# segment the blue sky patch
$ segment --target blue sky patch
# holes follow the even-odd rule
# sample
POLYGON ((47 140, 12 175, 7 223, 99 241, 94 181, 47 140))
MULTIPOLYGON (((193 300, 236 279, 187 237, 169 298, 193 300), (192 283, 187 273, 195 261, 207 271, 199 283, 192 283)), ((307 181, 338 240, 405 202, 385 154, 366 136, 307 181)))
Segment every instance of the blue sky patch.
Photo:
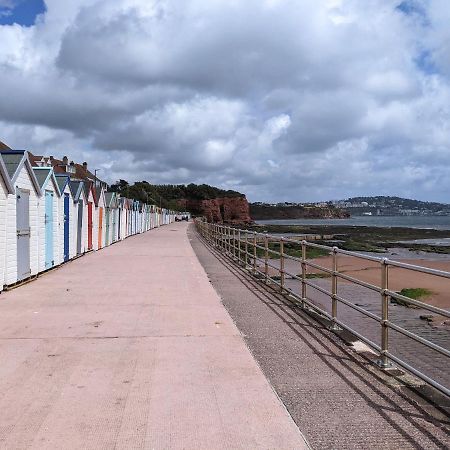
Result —
POLYGON ((0 25, 8 25, 17 24, 28 27, 34 25, 38 15, 43 13, 47 10, 43 0, 0 0, 0 25))
POLYGON ((413 0, 402 0, 395 8, 400 11, 404 14, 408 16, 419 16, 423 21, 427 21, 427 14, 425 6, 423 1, 413 0))
POLYGON ((423 50, 415 60, 415 62, 418 68, 423 72, 428 75, 430 75, 438 73, 438 70, 433 60, 433 56, 430 50, 423 50))

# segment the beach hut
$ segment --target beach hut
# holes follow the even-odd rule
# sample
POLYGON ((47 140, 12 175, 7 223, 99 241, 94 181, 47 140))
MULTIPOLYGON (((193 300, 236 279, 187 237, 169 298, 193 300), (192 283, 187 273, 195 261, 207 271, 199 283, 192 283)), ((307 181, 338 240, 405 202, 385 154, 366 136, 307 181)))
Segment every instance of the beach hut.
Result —
POLYGON ((130 234, 130 202, 128 198, 124 198, 123 201, 123 211, 125 218, 125 226, 123 235, 124 239, 128 237, 130 234))
POLYGON ((86 211, 87 215, 86 218, 87 222, 86 251, 92 251, 94 248, 94 241, 95 231, 97 227, 97 222, 95 212, 95 196, 94 187, 93 183, 89 181, 85 181, 83 184, 86 200, 86 211))
POLYGON ((136 200, 135 199, 133 203, 134 217, 134 233, 132 234, 136 234, 139 233, 139 216, 140 202, 136 200))
POLYGON ((76 239, 76 246, 75 255, 79 256, 85 253, 86 249, 87 225, 86 211, 87 207, 87 202, 86 195, 84 187, 84 182, 80 181, 73 181, 71 180, 69 184, 74 199, 76 215, 76 234, 75 232, 76 239))
POLYGON ((119 220, 118 212, 119 214, 118 201, 118 194, 114 193, 112 202, 111 207, 111 241, 112 243, 117 242, 118 238, 119 220))
POLYGON ((40 188, 33 171, 26 150, 2 150, 0 153, 10 181, 9 188, 13 187, 13 192, 7 196, 6 209, 6 245, 4 269, 5 273, 4 280, 4 285, 11 285, 38 274, 38 201, 41 194, 40 188))
POLYGON ((4 286, 5 280, 6 251, 6 223, 8 196, 10 195, 14 195, 14 189, 5 165, 0 154, 0 291, 2 291, 4 286))
POLYGON ((143 232, 149 231, 148 230, 148 206, 149 205, 145 204, 143 206, 143 232))
POLYGON ((96 245, 93 246, 97 250, 103 248, 105 244, 105 235, 104 231, 105 221, 105 191, 103 185, 95 186, 94 193, 95 191, 95 212, 97 224, 97 229, 96 245))
POLYGON ((113 214, 112 210, 114 205, 115 199, 115 192, 106 192, 105 195, 105 245, 108 246, 113 242, 112 240, 113 218, 113 214))
POLYGON ((59 206, 61 194, 52 167, 32 167, 42 194, 38 202, 38 216, 39 226, 38 231, 39 251, 38 255, 39 273, 49 269, 63 262, 59 257, 60 240, 59 235, 60 228, 59 219, 59 206))
POLYGON ((129 200, 129 212, 130 222, 129 226, 130 226, 129 230, 129 234, 130 236, 134 235, 135 231, 135 209, 134 200, 130 199, 129 200))
POLYGON ((117 198, 118 220, 117 240, 122 240, 124 239, 124 235, 126 228, 125 222, 125 218, 124 199, 118 195, 117 198))
POLYGON ((151 227, 153 230, 156 226, 156 205, 151 205, 151 227))
POLYGON ((66 262, 74 257, 76 253, 76 241, 73 237, 76 233, 76 207, 74 203, 74 198, 70 186, 70 178, 68 175, 60 174, 55 175, 61 194, 59 208, 59 219, 60 223, 59 238, 59 256, 62 262, 66 262))

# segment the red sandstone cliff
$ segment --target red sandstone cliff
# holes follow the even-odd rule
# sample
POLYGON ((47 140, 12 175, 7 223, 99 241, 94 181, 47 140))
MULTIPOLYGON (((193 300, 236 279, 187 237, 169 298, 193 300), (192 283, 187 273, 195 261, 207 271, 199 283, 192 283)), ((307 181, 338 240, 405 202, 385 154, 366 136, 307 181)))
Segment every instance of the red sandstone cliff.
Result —
POLYGON ((189 211, 195 215, 203 216, 210 222, 214 222, 236 224, 251 223, 252 221, 250 216, 249 205, 245 196, 241 197, 228 197, 204 200, 184 199, 178 201, 180 207, 189 211))

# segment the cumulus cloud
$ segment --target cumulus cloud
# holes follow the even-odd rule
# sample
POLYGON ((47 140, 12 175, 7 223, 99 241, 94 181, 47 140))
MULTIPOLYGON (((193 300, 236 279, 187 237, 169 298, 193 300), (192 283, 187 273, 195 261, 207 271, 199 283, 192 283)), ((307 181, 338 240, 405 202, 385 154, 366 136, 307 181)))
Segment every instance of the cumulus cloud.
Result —
POLYGON ((363 194, 393 194, 448 201, 450 157, 450 13, 447 0, 249 0, 241 3, 222 0, 114 0, 46 0, 47 12, 37 17, 34 27, 0 26, 0 137, 12 146, 42 153, 88 160, 108 182, 121 178, 159 182, 205 182, 246 192, 251 200, 317 200, 363 194))

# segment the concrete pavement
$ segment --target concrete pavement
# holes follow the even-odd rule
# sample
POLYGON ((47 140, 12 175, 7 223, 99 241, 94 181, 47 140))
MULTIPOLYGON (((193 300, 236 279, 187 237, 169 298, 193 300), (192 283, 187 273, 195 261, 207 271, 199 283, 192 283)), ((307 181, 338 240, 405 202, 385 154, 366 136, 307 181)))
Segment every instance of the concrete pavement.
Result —
POLYGON ((199 239, 193 228, 190 232, 191 242, 213 285, 219 293, 226 308, 240 330, 258 363, 312 447, 316 449, 448 449, 450 440, 450 421, 445 409, 436 407, 400 381, 385 374, 329 330, 324 324, 317 321, 280 295, 270 290, 199 239))
POLYGON ((264 376, 208 279, 187 239, 185 223, 177 223, 131 238, 98 252, 87 255, 43 276, 31 283, 0 295, 0 449, 110 449, 114 448, 197 449, 251 449, 261 448, 299 449, 307 447, 302 435, 264 376))

